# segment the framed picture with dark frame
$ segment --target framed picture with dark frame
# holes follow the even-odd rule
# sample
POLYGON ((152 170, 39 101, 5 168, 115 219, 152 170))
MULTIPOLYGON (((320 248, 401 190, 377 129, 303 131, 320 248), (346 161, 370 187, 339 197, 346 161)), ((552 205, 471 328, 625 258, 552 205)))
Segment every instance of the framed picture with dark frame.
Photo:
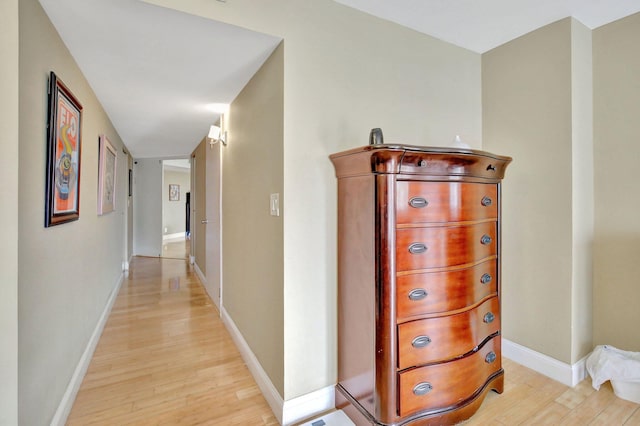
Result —
POLYGON ((180 185, 176 184, 169 184, 169 201, 179 201, 180 199, 180 185))
POLYGON ((80 203, 80 171, 81 149, 82 105, 52 70, 49 77, 48 98, 47 142, 45 218, 45 227, 48 227, 78 220, 80 203))
POLYGON ((99 139, 99 160, 98 211, 98 215, 103 215, 115 211, 115 201, 117 158, 117 152, 105 135, 101 135, 99 139))

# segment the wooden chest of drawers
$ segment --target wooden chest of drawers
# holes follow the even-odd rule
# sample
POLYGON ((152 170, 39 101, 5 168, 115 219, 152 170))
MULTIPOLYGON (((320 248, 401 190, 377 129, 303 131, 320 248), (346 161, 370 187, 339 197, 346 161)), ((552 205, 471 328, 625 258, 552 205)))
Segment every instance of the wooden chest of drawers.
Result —
POLYGON ((404 145, 371 145, 331 155, 338 179, 338 383, 336 387, 336 403, 357 425, 409 425, 454 424, 472 416, 490 389, 502 393, 504 374, 501 365, 500 314, 500 182, 511 159, 480 151, 449 148, 428 148, 404 145))

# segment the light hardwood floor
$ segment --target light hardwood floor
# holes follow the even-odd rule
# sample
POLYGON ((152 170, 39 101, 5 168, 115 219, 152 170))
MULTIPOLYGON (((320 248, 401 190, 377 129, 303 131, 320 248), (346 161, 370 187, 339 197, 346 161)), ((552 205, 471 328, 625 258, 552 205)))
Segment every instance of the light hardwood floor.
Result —
POLYGON ((204 290, 192 268, 183 260, 135 257, 131 262, 129 274, 122 286, 78 394, 68 420, 68 425, 128 425, 184 424, 233 425, 278 425, 276 420, 245 365, 220 319, 217 311, 204 290))
POLYGON ((503 359, 503 367, 505 371, 505 389, 501 396, 491 391, 476 414, 464 424, 465 426, 476 425, 550 425, 575 426, 594 425, 611 426, 616 425, 635 426, 640 425, 640 405, 616 398, 608 381, 597 392, 593 388, 589 377, 573 388, 564 385, 520 365, 508 359, 503 359))
MULTIPOLYGON (((123 284, 68 419, 68 425, 174 425, 277 425, 277 421, 267 405, 191 266, 185 260, 153 258, 133 258, 128 276, 123 284)), ((463 424, 467 425, 618 425, 633 426, 640 425, 640 406, 615 397, 608 382, 596 393, 588 379, 572 389, 504 358, 505 390, 502 396, 491 392, 475 416, 463 424)))
POLYGON ((190 245, 191 241, 187 239, 176 239, 174 240, 167 240, 163 241, 162 250, 162 255, 161 257, 165 258, 186 259, 189 257, 190 249, 190 245))

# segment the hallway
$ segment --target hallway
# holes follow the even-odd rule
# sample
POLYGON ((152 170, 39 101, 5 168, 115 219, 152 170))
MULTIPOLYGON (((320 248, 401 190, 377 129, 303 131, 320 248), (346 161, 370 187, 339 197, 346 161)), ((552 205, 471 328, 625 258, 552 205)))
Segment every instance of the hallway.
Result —
POLYGON ((189 264, 183 260, 135 257, 131 262, 129 274, 123 283, 80 389, 68 420, 67 425, 110 424, 179 424, 274 425, 278 424, 219 317, 218 312, 189 264))

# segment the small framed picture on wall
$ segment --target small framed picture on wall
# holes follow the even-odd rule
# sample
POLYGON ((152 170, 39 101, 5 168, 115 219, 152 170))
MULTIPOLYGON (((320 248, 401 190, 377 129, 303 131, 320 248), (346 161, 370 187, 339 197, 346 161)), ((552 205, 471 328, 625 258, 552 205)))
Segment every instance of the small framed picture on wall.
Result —
POLYGON ((169 201, 179 201, 180 199, 180 185, 176 184, 169 184, 169 201))
POLYGON ((117 166, 117 151, 104 134, 99 137, 99 174, 98 179, 99 183, 98 192, 98 215, 102 215, 115 211, 115 205, 116 174, 117 166))

